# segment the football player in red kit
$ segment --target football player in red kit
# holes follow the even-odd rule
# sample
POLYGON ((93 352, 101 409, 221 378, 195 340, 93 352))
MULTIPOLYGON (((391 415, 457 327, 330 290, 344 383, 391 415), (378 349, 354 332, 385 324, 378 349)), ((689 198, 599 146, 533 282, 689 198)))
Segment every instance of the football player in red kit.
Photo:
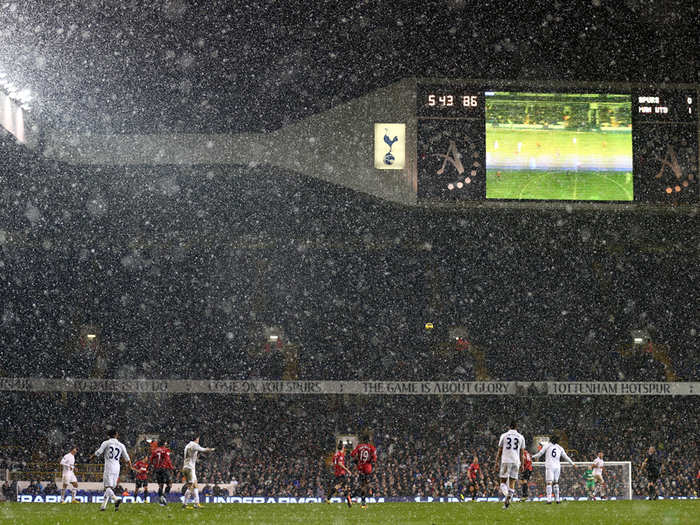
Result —
POLYGON ((158 485, 159 504, 164 507, 167 503, 167 497, 171 490, 174 467, 170 458, 171 451, 168 446, 168 441, 164 440, 161 444, 153 450, 149 461, 149 467, 154 473, 154 477, 158 485))
POLYGON ((363 509, 367 509, 366 502, 366 497, 369 492, 373 471, 373 466, 377 460, 376 448, 370 442, 370 437, 368 433, 361 434, 361 443, 350 453, 356 462, 359 474, 360 483, 361 505, 363 509))
POLYGON ((522 496, 521 500, 524 501, 528 499, 529 495, 529 481, 531 477, 533 469, 532 460, 531 455, 527 449, 523 449, 523 458, 522 473, 520 477, 522 492, 522 496))
POLYGON ((345 464, 345 447, 343 442, 339 441, 337 445, 337 450, 334 455, 332 461, 333 472, 329 474, 330 479, 326 498, 326 502, 330 504, 330 498, 334 496, 342 486, 347 504, 350 508, 352 504, 350 486, 350 477, 351 473, 345 464))
POLYGON ((135 490, 134 497, 138 497, 139 489, 143 489, 142 497, 145 502, 148 495, 148 457, 145 456, 133 464, 133 467, 136 473, 135 478, 135 490))
POLYGON ((474 454, 473 460, 468 469, 469 490, 471 495, 472 501, 475 501, 478 496, 478 492, 481 487, 483 491, 484 479, 483 472, 480 467, 478 457, 474 454))

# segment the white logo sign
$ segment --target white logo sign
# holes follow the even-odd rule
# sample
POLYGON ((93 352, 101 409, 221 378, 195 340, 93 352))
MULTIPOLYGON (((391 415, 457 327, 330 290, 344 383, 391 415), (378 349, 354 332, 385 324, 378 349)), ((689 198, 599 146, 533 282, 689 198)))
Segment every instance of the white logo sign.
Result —
POLYGON ((401 123, 375 123, 374 128, 374 167, 377 169, 403 169, 405 165, 405 124, 401 123))

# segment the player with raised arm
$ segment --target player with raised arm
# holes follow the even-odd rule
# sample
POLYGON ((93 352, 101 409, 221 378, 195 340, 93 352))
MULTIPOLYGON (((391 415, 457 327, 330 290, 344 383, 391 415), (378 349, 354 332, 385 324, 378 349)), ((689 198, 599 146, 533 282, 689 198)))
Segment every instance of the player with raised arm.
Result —
POLYGON ((532 461, 532 457, 530 453, 527 449, 523 449, 523 459, 522 472, 520 480, 521 482, 522 496, 521 501, 526 501, 529 496, 529 481, 531 477, 533 469, 532 461))
POLYGON ((592 472, 594 480, 595 486, 594 492, 593 494, 595 499, 596 493, 600 493, 601 499, 606 499, 607 493, 607 489, 606 484, 603 478, 603 471, 604 467, 603 452, 599 451, 596 457, 593 462, 593 470, 592 472))
POLYGON ((206 448, 199 445, 200 434, 195 434, 193 440, 188 443, 184 450, 184 458, 182 470, 186 479, 186 489, 183 502, 183 508, 194 509, 202 508, 199 501, 199 493, 195 468, 197 459, 199 452, 213 452, 216 448, 206 448), (188 499, 193 499, 194 506, 188 506, 188 499))
POLYGON ((351 472, 345 464, 345 444, 340 440, 337 445, 337 450, 334 454, 332 460, 333 472, 329 473, 332 477, 330 480, 326 498, 326 502, 330 504, 330 498, 336 494, 341 487, 344 490, 346 502, 349 508, 352 504, 350 485, 350 480, 351 472))
POLYGON ((158 483, 159 504, 164 507, 167 503, 167 497, 170 492, 172 484, 172 475, 174 468, 170 458, 171 450, 169 449, 167 440, 163 440, 159 446, 154 449, 149 460, 149 469, 153 471, 155 481, 158 483))
POLYGON ((658 494, 656 490, 656 485, 660 476, 661 466, 654 447, 650 446, 648 450, 647 455, 641 466, 641 470, 646 470, 646 474, 648 481, 647 487, 649 500, 654 500, 658 499, 658 494))
POLYGON ((525 447, 525 438, 517 431, 517 423, 514 421, 510 421, 509 430, 500 436, 496 458, 496 462, 499 466, 500 488, 505 498, 503 509, 507 509, 510 505, 512 498, 515 493, 515 484, 517 480, 520 467, 523 461, 523 450, 525 447))
POLYGON ((549 443, 546 443, 536 454, 532 456, 533 460, 545 455, 545 474, 546 488, 547 504, 552 504, 552 493, 554 489, 554 496, 557 504, 561 503, 559 487, 559 480, 561 469, 561 459, 563 458, 575 467, 574 463, 569 457, 561 446, 559 445, 557 436, 552 436, 549 443))
POLYGON ((65 496, 66 489, 69 484, 72 485, 71 492, 71 503, 79 503, 76 499, 76 493, 78 488, 78 484, 74 469, 75 461, 75 455, 77 452, 77 447, 72 447, 70 451, 64 455, 60 462, 62 469, 62 479, 61 500, 63 504, 67 503, 65 496))
POLYGON ((118 511, 122 498, 115 495, 114 490, 117 486, 120 470, 120 461, 123 460, 127 462, 130 469, 134 470, 129 456, 124 445, 118 439, 118 433, 115 429, 109 432, 109 439, 104 441, 91 457, 101 456, 104 452, 104 463, 103 482, 105 490, 103 503, 100 510, 104 511, 108 503, 113 500, 115 504, 115 511, 118 511))
POLYGON ((137 461, 132 465, 136 473, 134 498, 138 496, 139 489, 143 488, 143 499, 145 502, 148 495, 148 457, 145 456, 137 461))
POLYGON ((370 442, 370 434, 366 432, 361 435, 361 443, 356 446, 350 455, 356 460, 360 480, 361 508, 367 509, 366 498, 370 490, 373 467, 377 460, 376 448, 370 442))

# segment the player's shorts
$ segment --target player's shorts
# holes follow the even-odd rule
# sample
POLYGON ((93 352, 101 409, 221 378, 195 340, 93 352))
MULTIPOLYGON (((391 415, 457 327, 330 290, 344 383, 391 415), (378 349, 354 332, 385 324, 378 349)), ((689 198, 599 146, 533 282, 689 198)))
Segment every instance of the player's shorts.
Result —
POLYGON ((156 483, 161 484, 170 484, 172 481, 171 469, 157 469, 154 473, 154 479, 156 483))
POLYGON ((602 474, 594 474, 594 481, 597 483, 603 484, 604 482, 604 478, 603 480, 602 474))
POLYGON ((137 490, 141 488, 147 488, 148 484, 148 480, 135 479, 135 486, 136 490, 137 490))
POLYGON ((63 473, 62 478, 62 484, 65 485, 76 483, 77 483, 77 479, 74 472, 70 471, 68 472, 63 473))
POLYGON ((560 477, 561 467, 557 466, 551 468, 545 467, 545 481, 548 482, 558 483, 560 477))
POLYGON ((587 481, 586 484, 586 488, 590 490, 594 489, 595 487, 595 481, 587 481))
POLYGON ((650 483, 655 483, 659 480, 660 475, 658 471, 648 471, 647 474, 647 478, 650 483))
POLYGON ((103 483, 105 488, 109 487, 113 488, 117 487, 119 475, 119 470, 116 471, 105 471, 103 475, 103 483))
POLYGON ((530 480, 532 474, 532 470, 526 469, 522 472, 521 476, 521 480, 528 481, 530 480))
POLYGON ((326 485, 334 485, 332 486, 341 485, 345 485, 348 483, 348 479, 345 474, 341 475, 337 475, 332 471, 327 471, 324 475, 324 480, 326 485))
POLYGON ((360 471, 359 474, 359 480, 360 484, 364 485, 365 484, 371 484, 374 479, 374 473, 372 472, 367 473, 365 472, 360 471))
POLYGON ((519 465, 515 463, 501 463, 500 470, 500 478, 518 479, 519 471, 519 465))
POLYGON ((194 484, 196 485, 197 481, 196 473, 194 468, 185 467, 184 469, 183 467, 183 472, 186 478, 187 483, 194 484))

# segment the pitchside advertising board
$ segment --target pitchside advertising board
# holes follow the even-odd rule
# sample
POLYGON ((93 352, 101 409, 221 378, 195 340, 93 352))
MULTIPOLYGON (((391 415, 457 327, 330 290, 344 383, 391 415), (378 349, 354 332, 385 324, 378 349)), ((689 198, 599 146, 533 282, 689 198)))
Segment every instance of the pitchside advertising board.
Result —
MULTIPOLYGON (((416 85, 416 138, 415 162, 417 197, 419 202, 459 200, 472 201, 556 201, 693 204, 698 202, 698 141, 697 86, 656 87, 559 85, 496 83, 492 85, 419 81, 416 85)), ((413 144, 406 144, 406 125, 394 123, 375 123, 375 165, 376 169, 402 169, 411 160, 405 158, 413 144)))
MULTIPOLYGON (((294 504, 323 503, 326 499, 319 497, 255 496, 257 497, 225 496, 212 497, 208 496, 200 496, 202 503, 207 504, 211 503, 220 504, 294 504)), ((436 497, 413 495, 415 496, 391 497, 367 497, 368 504, 384 503, 402 503, 406 502, 425 503, 456 503, 463 500, 455 496, 436 497)), ((16 501, 22 503, 61 503, 61 496, 53 495, 44 496, 40 495, 18 495, 16 501)), ((78 496, 75 500, 81 503, 96 503, 101 504, 104 500, 103 494, 96 492, 78 496)), ((140 497, 127 496, 123 498, 123 502, 128 504, 135 503, 139 504, 155 502, 155 498, 148 497, 144 500, 140 497)), ((492 497, 478 497, 477 502, 500 502, 500 498, 492 497)), ((184 498, 171 495, 167 498, 169 503, 181 503, 184 498)), ((587 501, 587 497, 574 498, 563 496, 562 499, 566 501, 587 501)), ((672 497, 668 498, 660 497, 660 501, 665 499, 678 500, 698 499, 695 497, 672 497)), ((331 503, 346 503, 340 498, 334 497, 330 499, 331 503)), ((535 497, 530 501, 546 501, 546 498, 535 497)), ((615 497, 610 497, 609 500, 622 499, 615 497)), ((358 498, 354 498, 357 503, 358 498)), ((637 499, 645 499, 641 497, 637 499)))

